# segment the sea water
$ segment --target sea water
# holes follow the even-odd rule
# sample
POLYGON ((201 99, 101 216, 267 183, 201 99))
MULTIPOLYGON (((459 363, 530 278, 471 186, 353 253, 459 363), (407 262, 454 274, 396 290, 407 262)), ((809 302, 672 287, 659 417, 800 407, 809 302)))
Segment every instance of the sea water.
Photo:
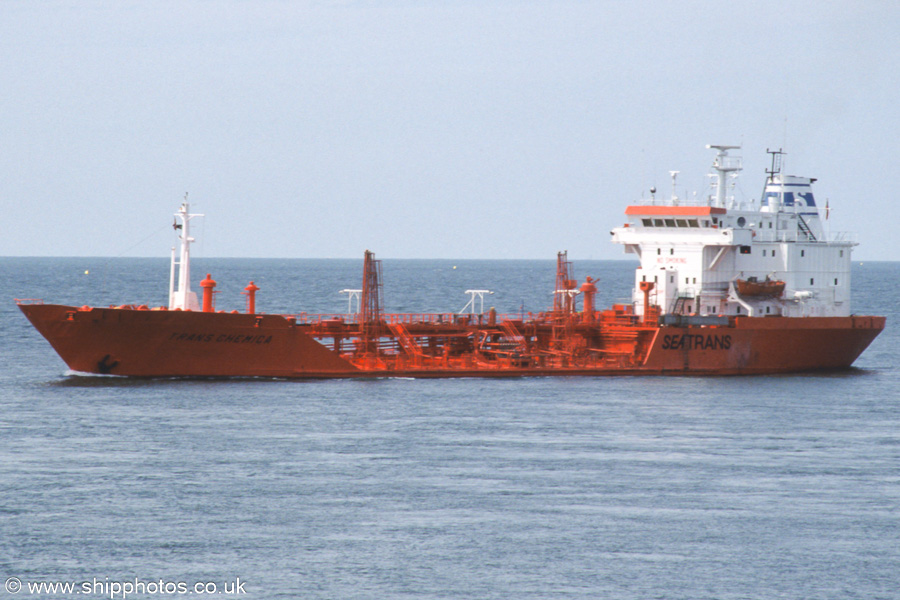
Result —
MULTIPOLYGON (((431 380, 383 379, 337 381, 128 379, 73 375, 13 305, 14 297, 90 305, 167 303, 168 263, 162 259, 1 258, 0 271, 0 575, 8 598, 154 598, 216 593, 219 597, 343 599, 810 598, 899 598, 900 590, 900 345, 897 332, 899 263, 855 263, 853 312, 888 316, 887 328, 851 369, 842 372, 763 377, 631 377, 431 380)), ((457 312, 467 303, 466 289, 493 289, 484 302, 502 313, 538 312, 552 305, 555 261, 385 261, 385 309, 392 312, 457 312)), ((211 273, 218 283, 217 308, 243 309, 242 289, 252 280, 261 287, 256 304, 261 312, 347 312, 347 297, 338 291, 361 287, 361 260, 196 260, 192 279, 211 273)), ((635 263, 575 261, 576 276, 600 277, 598 307, 628 297, 635 263)))

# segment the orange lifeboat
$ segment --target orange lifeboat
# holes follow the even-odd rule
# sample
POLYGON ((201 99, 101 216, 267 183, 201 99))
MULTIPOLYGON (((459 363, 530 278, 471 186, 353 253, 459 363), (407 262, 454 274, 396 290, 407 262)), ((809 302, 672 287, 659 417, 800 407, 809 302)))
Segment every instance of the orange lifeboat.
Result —
POLYGON ((747 297, 771 298, 782 297, 786 282, 778 280, 772 280, 767 277, 764 281, 760 281, 755 277, 749 277, 746 280, 742 279, 735 279, 735 287, 739 295, 747 297))

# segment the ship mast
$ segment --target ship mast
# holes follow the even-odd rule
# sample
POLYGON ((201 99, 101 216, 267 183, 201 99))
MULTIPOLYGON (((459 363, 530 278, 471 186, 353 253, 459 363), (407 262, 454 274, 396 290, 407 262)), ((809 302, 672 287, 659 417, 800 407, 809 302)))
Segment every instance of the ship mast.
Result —
POLYGON ((375 259, 374 253, 367 250, 364 256, 364 269, 360 305, 360 323, 363 347, 366 353, 377 353, 377 341, 381 331, 383 308, 383 298, 381 278, 381 261, 375 259))
POLYGON ((713 206, 720 208, 725 208, 725 204, 727 180, 728 174, 742 170, 740 157, 730 157, 727 151, 732 150, 740 149, 740 146, 715 145, 707 145, 707 149, 716 149, 718 153, 712 167, 716 171, 717 177, 717 182, 716 197, 713 206))
POLYGON ((554 292, 554 306, 553 310, 555 315, 560 316, 574 312, 574 302, 573 297, 579 293, 575 290, 577 283, 572 273, 572 264, 567 258, 567 251, 558 252, 556 279, 556 286, 554 292))
MULTIPOLYGON (((776 183, 776 176, 781 174, 783 157, 786 154, 781 147, 776 151, 767 148, 766 152, 771 155, 771 168, 766 170, 767 176, 762 195, 761 205, 766 202, 766 190, 770 183, 776 183)), ((780 210, 783 205, 784 199, 784 186, 782 186, 777 201, 777 206, 776 210, 780 210)), ((771 201, 769 206, 772 206, 771 201)))
POLYGON ((190 290, 190 244, 196 240, 190 236, 189 227, 190 220, 194 217, 205 216, 201 214, 190 214, 188 201, 185 193, 185 200, 175 215, 182 223, 174 222, 173 229, 182 231, 179 237, 181 241, 180 253, 177 260, 174 246, 172 250, 172 258, 170 274, 169 299, 169 310, 199 310, 199 305, 196 294, 190 290), (176 270, 177 272, 177 289, 176 286, 176 270))

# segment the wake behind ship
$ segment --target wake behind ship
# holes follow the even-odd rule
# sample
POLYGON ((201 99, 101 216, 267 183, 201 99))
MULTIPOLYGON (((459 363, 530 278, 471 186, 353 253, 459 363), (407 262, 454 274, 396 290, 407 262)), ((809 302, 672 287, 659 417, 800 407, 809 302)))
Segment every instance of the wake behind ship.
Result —
POLYGON ((848 368, 884 328, 885 317, 852 315, 850 308, 850 253, 856 244, 848 234, 826 232, 811 187, 815 179, 782 175, 779 152, 772 152, 772 164, 760 202, 739 202, 727 195, 727 179, 741 170, 740 159, 728 154, 735 146, 709 146, 718 151, 714 162, 715 190, 703 204, 689 205, 674 194, 668 199, 651 201, 626 207, 627 222, 611 231, 613 240, 639 259, 631 301, 601 310, 595 309, 596 281, 576 281, 565 252, 558 254, 553 307, 536 315, 504 315, 476 309, 486 290, 470 290, 469 313, 393 314, 384 312, 381 264, 366 251, 360 290, 346 290, 358 299, 358 311, 342 315, 264 314, 255 311, 255 296, 260 288, 249 282, 246 313, 215 311, 213 301, 214 282, 209 274, 200 282, 201 300, 190 286, 191 211, 186 201, 177 212, 181 244, 178 256, 173 249, 168 306, 75 307, 18 299, 19 308, 73 371, 127 376, 331 378, 397 376, 428 377, 472 377, 643 374, 719 375, 780 373, 848 368))

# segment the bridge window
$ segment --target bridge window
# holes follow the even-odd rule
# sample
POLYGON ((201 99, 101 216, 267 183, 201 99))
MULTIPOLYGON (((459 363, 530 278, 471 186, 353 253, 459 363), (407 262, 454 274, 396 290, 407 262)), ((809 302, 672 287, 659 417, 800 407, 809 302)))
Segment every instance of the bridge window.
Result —
POLYGON ((663 227, 664 225, 664 223, 662 219, 654 219, 654 226, 657 227, 663 227))
POLYGON ((674 219, 666 219, 665 222, 666 226, 669 227, 674 227, 676 226, 675 221, 674 219))
POLYGON ((677 219, 676 222, 678 227, 687 227, 688 225, 686 220, 682 219, 677 219))
POLYGON ((694 219, 690 220, 689 219, 688 223, 690 227, 699 227, 699 225, 698 220, 694 219))
POLYGON ((647 219, 642 219, 642 223, 644 227, 651 227, 653 226, 652 219, 646 218, 647 219))

